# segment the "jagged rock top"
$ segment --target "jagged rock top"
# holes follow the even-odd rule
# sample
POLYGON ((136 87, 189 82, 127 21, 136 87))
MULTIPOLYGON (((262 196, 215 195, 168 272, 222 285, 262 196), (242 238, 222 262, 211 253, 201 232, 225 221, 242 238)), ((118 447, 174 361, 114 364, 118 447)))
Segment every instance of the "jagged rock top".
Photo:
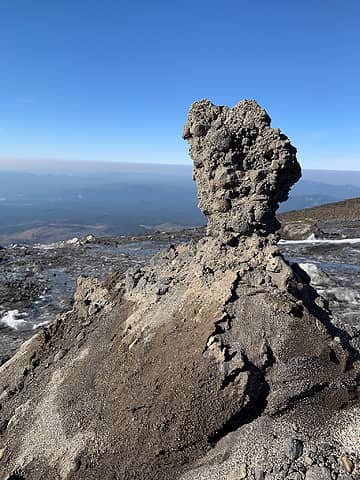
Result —
POLYGON ((182 136, 190 143, 190 153, 194 166, 194 178, 197 184, 200 208, 208 218, 208 234, 215 237, 223 237, 224 243, 231 243, 243 235, 257 234, 264 237, 280 228, 275 215, 279 203, 287 199, 290 188, 301 177, 301 169, 296 157, 296 148, 292 146, 288 138, 277 129, 270 127, 271 120, 266 111, 253 100, 243 100, 233 108, 216 106, 206 99, 192 103, 182 136))

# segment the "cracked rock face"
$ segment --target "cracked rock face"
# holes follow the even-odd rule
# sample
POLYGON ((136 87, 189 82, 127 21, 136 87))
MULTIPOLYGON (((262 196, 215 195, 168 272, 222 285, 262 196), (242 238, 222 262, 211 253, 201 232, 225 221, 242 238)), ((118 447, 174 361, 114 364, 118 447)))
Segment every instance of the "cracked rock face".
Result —
POLYGON ((182 136, 190 143, 190 153, 194 166, 194 178, 198 186, 199 207, 208 218, 208 234, 214 236, 222 236, 226 242, 240 236, 255 233, 265 236, 276 231, 280 227, 274 215, 279 203, 287 199, 290 188, 301 177, 301 170, 296 158, 296 150, 291 144, 288 138, 278 130, 270 127, 270 117, 255 101, 243 100, 233 108, 214 105, 206 99, 192 104, 182 136))
MULTIPOLYGON (((49 478, 69 480, 121 479, 142 480, 232 480, 240 478, 273 480, 308 477, 317 465, 312 451, 316 445, 323 464, 331 463, 330 458, 347 458, 352 470, 349 479, 360 478, 356 438, 359 433, 359 353, 349 345, 347 336, 333 325, 326 305, 309 283, 309 277, 298 267, 292 268, 279 253, 274 233, 278 225, 274 216, 278 203, 285 199, 291 186, 300 174, 293 147, 278 130, 271 129, 269 116, 254 102, 244 101, 232 109, 217 107, 205 100, 191 106, 184 134, 190 143, 201 208, 209 218, 208 235, 199 241, 171 247, 152 258, 148 265, 113 275, 105 285, 87 278, 79 281, 73 309, 31 340, 11 360, 0 367, 0 477, 7 479, 45 480, 49 478)), ((334 479, 339 471, 333 468, 334 479)))

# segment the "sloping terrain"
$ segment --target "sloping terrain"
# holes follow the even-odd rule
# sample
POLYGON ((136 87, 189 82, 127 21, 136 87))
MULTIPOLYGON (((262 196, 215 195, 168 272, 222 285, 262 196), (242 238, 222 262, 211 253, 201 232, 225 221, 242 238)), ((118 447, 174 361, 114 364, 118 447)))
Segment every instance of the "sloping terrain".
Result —
POLYGON ((354 199, 344 200, 311 208, 283 213, 279 215, 279 219, 283 221, 289 221, 304 220, 306 219, 318 222, 322 224, 327 224, 327 223, 344 221, 348 222, 355 221, 360 221, 360 198, 352 198, 354 199))
POLYGON ((314 480, 340 478, 343 473, 353 480, 359 477, 358 441, 359 431, 359 354, 346 333, 332 323, 327 304, 311 286, 309 277, 298 265, 290 266, 281 255, 277 242, 275 213, 279 203, 285 200, 291 185, 301 176, 295 149, 283 133, 270 127, 270 117, 253 101, 243 101, 233 108, 218 107, 203 99, 192 106, 184 129, 184 136, 189 142, 201 208, 208 218, 207 234, 197 242, 173 246, 153 257, 147 265, 113 275, 104 282, 89 278, 79 278, 73 308, 27 342, 0 370, 0 472, 6 480, 85 479, 178 479, 276 480, 281 478, 314 480))
POLYGON ((319 206, 302 210, 296 210, 279 214, 278 217, 282 225, 281 234, 282 238, 297 239, 306 238, 312 234, 320 238, 323 236, 338 238, 356 238, 360 237, 360 198, 351 199, 319 206))

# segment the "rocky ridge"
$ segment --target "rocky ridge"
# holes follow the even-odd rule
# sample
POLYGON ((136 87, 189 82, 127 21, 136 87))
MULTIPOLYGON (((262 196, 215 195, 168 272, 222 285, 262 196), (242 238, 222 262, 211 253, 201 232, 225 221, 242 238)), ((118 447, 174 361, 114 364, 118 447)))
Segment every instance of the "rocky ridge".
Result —
POLYGON ((360 198, 355 198, 346 200, 332 203, 297 211, 291 211, 280 214, 279 218, 282 224, 281 233, 282 238, 294 239, 303 239, 313 234, 318 238, 360 238, 360 198))
POLYGON ((306 274, 298 265, 290 266, 281 255, 278 246, 276 209, 300 174, 295 149, 280 131, 270 127, 270 117, 253 101, 243 101, 233 108, 218 107, 203 99, 191 106, 183 135, 189 142, 199 194, 199 206, 208 218, 207 235, 198 241, 171 247, 152 258, 148 265, 112 275, 105 283, 89 278, 80 278, 73 309, 27 342, 13 358, 1 367, 0 389, 1 417, 0 469, 5 479, 117 479, 255 479, 355 479, 359 476, 358 440, 359 434, 359 353, 349 344, 347 335, 332 324, 326 302, 314 291, 306 274))

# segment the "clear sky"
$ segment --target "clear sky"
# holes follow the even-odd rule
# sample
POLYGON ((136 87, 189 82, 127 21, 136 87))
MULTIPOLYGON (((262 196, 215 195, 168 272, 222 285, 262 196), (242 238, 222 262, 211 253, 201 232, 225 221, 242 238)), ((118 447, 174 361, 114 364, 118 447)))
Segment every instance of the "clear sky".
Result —
POLYGON ((233 105, 243 98, 255 99, 266 108, 273 120, 273 126, 280 127, 298 148, 300 161, 305 168, 348 169, 360 170, 360 0, 216 0, 131 0, 0 0, 0 157, 51 158, 85 160, 176 163, 188 163, 187 146, 181 138, 182 128, 190 102, 205 97, 218 104, 233 105))

